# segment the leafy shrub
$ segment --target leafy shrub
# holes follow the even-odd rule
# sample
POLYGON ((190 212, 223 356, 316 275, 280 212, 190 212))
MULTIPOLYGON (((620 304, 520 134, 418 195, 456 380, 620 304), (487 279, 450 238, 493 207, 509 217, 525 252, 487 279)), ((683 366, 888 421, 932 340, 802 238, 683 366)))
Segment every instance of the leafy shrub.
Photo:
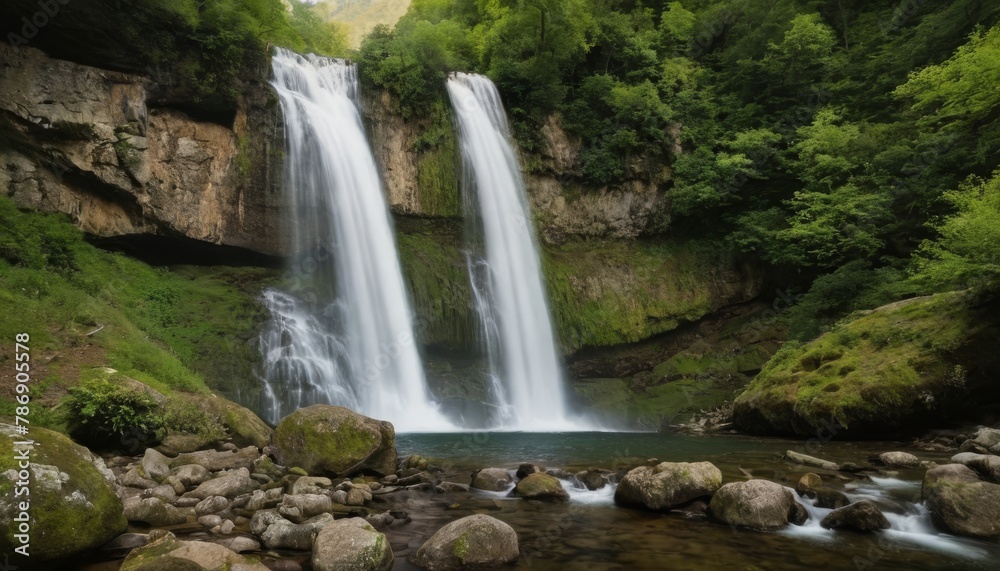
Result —
POLYGON ((155 444, 160 440, 160 430, 163 422, 159 407, 148 393, 113 382, 114 376, 106 378, 90 379, 71 389, 66 402, 68 408, 67 421, 70 434, 84 444, 103 448, 119 446, 124 443, 137 441, 144 446, 155 444))

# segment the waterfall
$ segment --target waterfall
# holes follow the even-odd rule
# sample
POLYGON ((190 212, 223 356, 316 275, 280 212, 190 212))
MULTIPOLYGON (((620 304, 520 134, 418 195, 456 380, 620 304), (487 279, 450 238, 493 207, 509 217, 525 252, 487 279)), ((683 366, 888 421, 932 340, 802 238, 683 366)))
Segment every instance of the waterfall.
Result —
POLYGON ((488 78, 478 75, 456 73, 448 80, 447 87, 457 121, 458 137, 463 160, 463 184, 467 223, 471 226, 469 270, 494 379, 499 379, 499 386, 492 391, 499 414, 496 420, 503 428, 521 430, 569 430, 578 428, 569 418, 561 366, 547 303, 537 246, 520 166, 511 141, 506 116, 496 88, 488 78))
POLYGON ((264 299, 273 319, 261 334, 260 344, 264 359, 264 408, 266 418, 273 423, 300 407, 318 403, 337 404, 375 418, 391 421, 399 431, 440 431, 453 429, 430 399, 414 337, 413 321, 399 262, 394 235, 376 164, 366 137, 357 102, 358 85, 355 66, 349 62, 277 49, 272 60, 275 88, 279 96, 285 124, 285 188, 289 197, 287 219, 291 228, 295 255, 288 291, 266 291, 264 299))

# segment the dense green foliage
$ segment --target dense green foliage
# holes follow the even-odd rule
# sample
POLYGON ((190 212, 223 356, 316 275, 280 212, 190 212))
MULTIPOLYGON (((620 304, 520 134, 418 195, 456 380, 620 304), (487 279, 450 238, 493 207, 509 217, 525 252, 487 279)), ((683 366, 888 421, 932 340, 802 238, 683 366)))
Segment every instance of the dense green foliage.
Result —
MULTIPOLYGON (((260 360, 253 342, 267 312, 255 299, 263 285, 275 277, 269 270, 233 268, 155 268, 122 255, 101 250, 85 242, 82 234, 63 216, 19 212, 8 198, 0 198, 0 305, 13 310, 0 313, 0 338, 9 343, 17 333, 30 333, 35 391, 33 401, 61 395, 92 367, 109 366, 168 395, 176 391, 206 392, 206 385, 232 395, 237 384, 252 379, 254 363, 260 360), (45 364, 41 357, 62 353, 61 358, 45 364)), ((12 411, 12 399, 0 399, 0 415, 12 411)))
POLYGON ((148 394, 137 388, 103 378, 93 378, 70 389, 70 397, 67 401, 67 424, 69 432, 79 441, 91 445, 103 446, 118 444, 124 439, 137 439, 145 445, 158 442, 156 431, 161 428, 161 419, 157 404, 148 394))
POLYGON ((717 239, 775 268, 781 280, 804 296, 787 315, 793 337, 810 339, 845 314, 917 294, 966 287, 995 287, 998 255, 995 170, 1000 166, 1000 79, 1000 5, 979 0, 920 2, 840 0, 649 0, 416 0, 394 29, 380 27, 364 41, 357 55, 365 81, 396 94, 405 115, 425 114, 440 104, 447 72, 473 71, 489 75, 500 88, 529 166, 539 145, 540 124, 552 114, 583 143, 574 174, 595 186, 636 178, 659 182, 669 197, 674 231, 717 239))

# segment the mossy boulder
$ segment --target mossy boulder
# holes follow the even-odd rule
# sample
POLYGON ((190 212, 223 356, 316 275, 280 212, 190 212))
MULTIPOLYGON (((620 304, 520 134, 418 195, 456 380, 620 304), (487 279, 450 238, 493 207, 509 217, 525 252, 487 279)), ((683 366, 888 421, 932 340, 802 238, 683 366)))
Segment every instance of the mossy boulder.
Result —
POLYGON ((518 538, 514 529, 509 525, 495 518, 481 514, 475 514, 449 523, 433 534, 418 550, 412 562, 421 567, 434 571, 446 571, 495 567, 514 562, 519 558, 518 538))
POLYGON ((804 507, 796 501, 794 495, 788 488, 771 481, 756 479, 742 482, 733 482, 723 485, 712 498, 709 509, 713 517, 732 526, 745 527, 763 531, 776 530, 784 527, 789 523, 800 525, 808 519, 808 513, 804 507))
POLYGON ((233 569, 244 571, 267 571, 267 567, 253 559, 239 554, 219 544, 199 541, 180 541, 172 533, 161 530, 155 530, 150 535, 151 541, 146 545, 133 550, 123 562, 119 571, 219 571, 233 569))
POLYGON ((890 522, 878 507, 872 502, 868 500, 861 500, 846 506, 836 509, 825 516, 820 523, 823 528, 830 529, 848 529, 860 532, 873 532, 890 528, 890 522))
POLYGON ((273 443, 278 461, 282 465, 302 467, 309 474, 317 475, 340 476, 364 473, 382 476, 395 473, 397 456, 394 444, 394 429, 391 423, 368 418, 342 407, 326 405, 314 405, 296 411, 282 420, 274 432, 273 443))
POLYGON ((170 397, 165 407, 164 422, 166 434, 161 448, 173 454, 201 450, 227 439, 239 447, 253 446, 261 449, 270 442, 273 430, 251 410, 219 396, 212 394, 179 393, 170 397))
POLYGON ((28 561, 35 562, 64 558, 99 546, 125 531, 127 526, 122 503, 114 488, 114 476, 101 459, 63 435, 46 429, 32 427, 28 436, 17 435, 15 426, 0 423, 0 446, 5 452, 0 458, 0 513, 6 526, 0 537, 0 551, 11 556, 10 563, 28 568, 28 561), (23 543, 14 537, 18 532, 17 518, 22 511, 20 501, 31 500, 28 509, 30 530, 29 559, 15 553, 14 549, 23 543), (17 494, 20 467, 15 456, 18 450, 28 450, 30 463, 29 480, 30 497, 17 494), (29 438, 35 445, 14 445, 29 438))
POLYGON ((722 475, 720 470, 709 462, 685 463, 664 462, 654 466, 642 466, 629 471, 622 480, 615 492, 615 501, 620 504, 643 507, 654 510, 669 509, 684 504, 700 497, 710 496, 716 492, 722 484, 722 475))
POLYGON ((534 473, 528 475, 517 483, 512 493, 517 496, 529 499, 554 500, 568 500, 569 496, 558 479, 550 475, 543 473, 534 473))
POLYGON ((325 526, 318 534, 313 544, 312 567, 315 571, 387 571, 392 568, 394 559, 393 553, 387 537, 378 531, 364 519, 356 517, 334 521, 325 526))
POLYGON ((978 300, 966 292, 952 292, 894 303, 869 312, 803 345, 785 344, 734 403, 733 420, 738 429, 749 433, 812 436, 822 438, 865 437, 907 434, 926 429, 928 423, 972 414, 974 405, 1000 401, 993 375, 1000 371, 1000 346, 997 323, 998 302, 978 300))
POLYGON ((995 539, 1000 539, 1000 485, 982 481, 974 470, 960 464, 948 464, 930 469, 925 475, 922 487, 922 495, 935 523, 949 533, 962 536, 995 539))

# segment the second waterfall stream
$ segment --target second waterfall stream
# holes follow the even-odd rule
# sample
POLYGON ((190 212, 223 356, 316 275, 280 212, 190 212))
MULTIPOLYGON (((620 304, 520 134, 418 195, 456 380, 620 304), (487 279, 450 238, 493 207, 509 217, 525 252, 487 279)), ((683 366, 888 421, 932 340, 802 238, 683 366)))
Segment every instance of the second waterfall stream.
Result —
POLYGON ((583 428, 570 418, 565 391, 562 369, 549 311, 535 236, 520 165, 510 138, 509 127, 498 91, 489 79, 481 75, 456 73, 449 78, 447 87, 456 118, 463 165, 463 196, 466 212, 466 223, 470 225, 470 274, 495 382, 493 388, 498 422, 501 428, 526 431, 577 430, 583 428))
POLYGON ((358 82, 355 66, 347 61, 298 54, 278 48, 273 56, 274 86, 279 96, 285 125, 285 186, 289 199, 288 223, 292 231, 294 253, 291 276, 296 284, 292 291, 269 291, 264 296, 273 318, 260 337, 265 360, 263 409, 272 423, 302 406, 319 403, 340 405, 372 417, 391 421, 399 431, 449 431, 455 428, 439 413, 426 386, 422 363, 417 349, 412 318, 389 215, 377 167, 364 131, 357 101, 358 82))

